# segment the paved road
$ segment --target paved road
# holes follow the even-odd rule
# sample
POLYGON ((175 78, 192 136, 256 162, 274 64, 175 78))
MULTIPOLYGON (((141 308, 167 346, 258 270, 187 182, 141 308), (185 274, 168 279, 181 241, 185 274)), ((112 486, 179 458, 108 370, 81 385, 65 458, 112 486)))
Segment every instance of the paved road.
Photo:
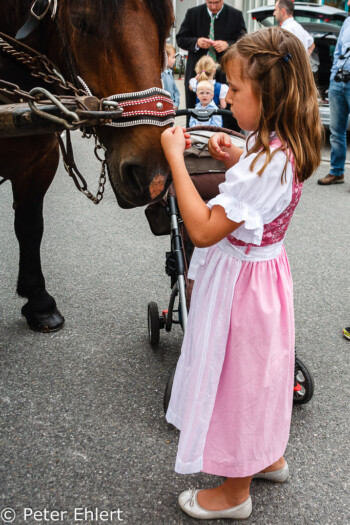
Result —
MULTIPOLYGON (((173 473, 178 433, 165 423, 162 406, 163 390, 170 370, 178 358, 182 332, 176 326, 172 334, 163 333, 159 350, 154 353, 148 345, 146 317, 147 302, 154 299, 165 308, 169 294, 169 283, 164 271, 164 254, 168 247, 168 238, 153 238, 141 209, 127 211, 119 209, 109 186, 103 201, 97 208, 77 192, 61 167, 45 201, 46 230, 43 245, 43 264, 48 286, 66 319, 64 330, 50 335, 32 333, 19 313, 23 302, 15 293, 18 253, 12 226, 13 216, 9 184, 1 185, 0 273, 1 277, 0 321, 1 381, 1 507, 12 507, 17 514, 14 524, 55 523, 124 523, 146 525, 165 525, 195 523, 178 509, 175 496, 187 486, 210 486, 212 479, 206 475, 180 476, 173 473), (96 516, 95 507, 107 513, 96 516), (34 516, 25 508, 40 512, 34 516)), ((349 244, 350 175, 344 185, 322 188, 316 184, 317 177, 326 173, 328 167, 325 163, 307 184, 286 239, 295 285, 296 335, 299 356, 306 361, 315 378, 316 388, 313 400, 307 405, 294 409, 291 436, 286 455, 291 467, 291 479, 283 486, 273 486, 255 481, 252 488, 254 511, 247 523, 257 525, 305 524, 346 525, 350 523, 349 476, 349 365, 350 343, 341 337, 341 328, 350 324, 349 244)), ((78 162, 93 187, 97 184, 97 166, 93 163, 90 145, 75 135, 78 162)))

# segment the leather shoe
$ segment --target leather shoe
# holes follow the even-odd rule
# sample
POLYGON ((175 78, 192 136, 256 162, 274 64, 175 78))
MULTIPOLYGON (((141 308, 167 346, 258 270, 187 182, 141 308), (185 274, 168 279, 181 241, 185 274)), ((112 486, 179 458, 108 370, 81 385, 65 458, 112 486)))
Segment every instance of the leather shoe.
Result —
POLYGON ((286 481, 289 476, 289 468, 287 462, 286 462, 284 466, 281 468, 277 470, 269 472, 260 472, 253 475, 253 479, 263 479, 269 481, 280 483, 282 483, 286 481))
POLYGON ((344 174, 343 174, 340 176, 336 176, 329 173, 324 177, 320 179, 317 181, 319 185, 326 185, 339 184, 344 183, 344 174))
POLYGON ((214 519, 247 519, 250 515, 252 511, 252 503, 250 495, 248 499, 239 505, 227 509, 215 511, 206 510, 199 505, 197 499, 197 494, 201 491, 199 490, 189 489, 180 494, 178 501, 180 508, 186 513, 192 517, 205 520, 214 519))

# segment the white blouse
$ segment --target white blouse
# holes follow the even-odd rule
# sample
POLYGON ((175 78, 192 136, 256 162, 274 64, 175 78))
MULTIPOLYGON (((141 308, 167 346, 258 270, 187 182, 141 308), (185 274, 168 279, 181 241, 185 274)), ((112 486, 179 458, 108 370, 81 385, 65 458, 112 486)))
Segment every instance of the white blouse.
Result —
MULTIPOLYGON (((290 161, 287 166, 285 179, 282 183, 282 175, 286 160, 286 154, 281 151, 277 152, 266 167, 261 177, 257 173, 264 163, 265 155, 260 158, 254 167, 254 171, 250 171, 250 166, 257 154, 247 155, 246 145, 238 163, 229 169, 226 173, 226 180, 219 187, 220 194, 207 203, 211 209, 215 204, 223 207, 228 218, 237 223, 245 221, 241 226, 234 231, 232 235, 243 242, 261 245, 264 224, 269 224, 285 210, 292 200, 293 171, 290 161)), ((271 145, 271 151, 279 147, 271 145)), ((252 137, 246 142, 254 140, 252 137)))

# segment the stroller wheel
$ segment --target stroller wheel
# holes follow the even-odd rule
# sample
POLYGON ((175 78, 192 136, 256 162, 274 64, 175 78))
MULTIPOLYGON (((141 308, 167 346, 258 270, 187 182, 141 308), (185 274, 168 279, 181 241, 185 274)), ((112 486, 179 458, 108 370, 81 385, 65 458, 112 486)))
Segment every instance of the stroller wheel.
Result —
POLYGON ((308 403, 311 399, 313 395, 314 391, 314 380, 312 375, 308 369, 305 365, 300 359, 296 357, 295 362, 295 384, 294 389, 293 400, 294 404, 304 404, 308 403))
POLYGON ((152 301, 148 303, 148 326, 149 340, 150 344, 154 347, 158 345, 160 336, 160 322, 158 306, 156 302, 152 301))
POLYGON ((164 413, 166 414, 169 404, 171 395, 174 378, 176 367, 174 367, 168 380, 165 391, 164 396, 163 405, 164 409, 164 413))

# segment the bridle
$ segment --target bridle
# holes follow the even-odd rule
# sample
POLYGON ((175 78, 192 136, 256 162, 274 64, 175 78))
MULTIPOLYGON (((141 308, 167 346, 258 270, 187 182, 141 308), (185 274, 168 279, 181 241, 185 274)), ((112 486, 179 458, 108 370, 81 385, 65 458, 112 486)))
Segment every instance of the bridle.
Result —
MULTIPOLYGON (((57 16, 58 0, 33 0, 31 5, 29 18, 18 31, 14 39, 2 34, 0 40, 0 49, 14 58, 22 65, 26 63, 33 64, 37 60, 44 70, 37 74, 30 68, 30 75, 37 77, 46 82, 52 83, 65 91, 72 92, 77 99, 83 94, 93 95, 85 82, 80 76, 73 56, 61 30, 57 16), (64 54, 70 76, 70 82, 65 80, 56 67, 45 55, 24 45, 22 41, 34 31, 50 13, 51 20, 55 20, 57 31, 61 41, 64 54), (22 45, 26 50, 18 52, 11 42, 22 45), (32 52, 32 56, 28 55, 26 51, 32 52), (8 37, 4 41, 3 37, 8 37), (49 74, 45 73, 47 69, 49 74)), ((100 101, 101 106, 102 122, 98 125, 105 125, 117 127, 126 127, 142 125, 153 125, 162 127, 173 124, 175 115, 174 106, 169 93, 157 86, 146 90, 131 93, 113 94, 100 101), (115 116, 111 122, 108 118, 103 121, 103 114, 107 115, 109 109, 115 116)), ((78 169, 75 163, 69 129, 70 127, 65 126, 66 130, 66 147, 59 133, 55 133, 62 153, 65 169, 74 182, 77 188, 96 204, 102 200, 105 186, 107 165, 106 158, 101 158, 100 154, 102 149, 105 156, 107 150, 100 142, 95 128, 83 127, 83 137, 95 137, 95 155, 101 163, 101 169, 96 196, 88 190, 86 180, 78 169)), ((29 94, 13 84, 12 91, 18 95, 25 95, 33 112, 34 108, 31 93, 42 88, 35 88, 29 94)), ((164 48, 162 70, 167 67, 167 55, 164 48)), ((41 90, 46 92, 50 99, 54 96, 46 90, 41 90)), ((11 85, 6 81, 2 83, 11 85)))
MULTIPOLYGON (((175 115, 174 106, 170 94, 166 91, 158 87, 153 87, 146 90, 129 93, 113 94, 104 98, 108 107, 108 101, 112 101, 117 104, 123 110, 117 121, 106 124, 115 127, 128 127, 140 125, 147 125, 164 126, 173 124, 175 115)), ((71 82, 77 89, 82 90, 88 95, 94 95, 79 74, 78 69, 68 43, 66 42, 57 17, 58 0, 34 0, 31 5, 29 17, 25 23, 18 31, 15 38, 18 40, 24 40, 30 33, 34 31, 43 20, 50 14, 51 20, 55 20, 58 34, 62 44, 62 48, 71 79, 71 82)), ((167 55, 164 49, 163 58, 162 70, 167 67, 167 55)))

